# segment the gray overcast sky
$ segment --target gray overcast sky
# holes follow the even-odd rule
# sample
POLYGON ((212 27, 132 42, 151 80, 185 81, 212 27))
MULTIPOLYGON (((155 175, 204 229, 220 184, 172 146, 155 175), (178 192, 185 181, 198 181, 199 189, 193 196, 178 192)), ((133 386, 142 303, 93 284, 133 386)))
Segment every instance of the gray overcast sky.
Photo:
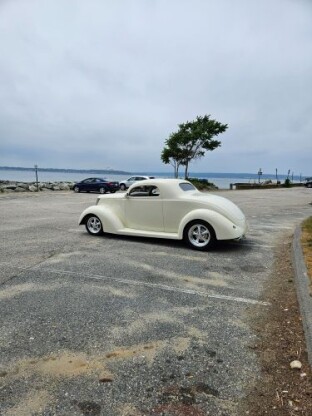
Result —
POLYGON ((40 167, 73 168, 110 168, 134 171, 171 171, 172 167, 161 164, 160 155, 165 141, 178 124, 205 114, 229 126, 227 132, 219 136, 223 147, 207 153, 204 158, 191 164, 192 172, 257 172, 260 166, 265 173, 287 173, 288 169, 297 174, 312 175, 312 1, 306 0, 60 0, 0 0, 0 165, 32 167, 36 162, 40 167))

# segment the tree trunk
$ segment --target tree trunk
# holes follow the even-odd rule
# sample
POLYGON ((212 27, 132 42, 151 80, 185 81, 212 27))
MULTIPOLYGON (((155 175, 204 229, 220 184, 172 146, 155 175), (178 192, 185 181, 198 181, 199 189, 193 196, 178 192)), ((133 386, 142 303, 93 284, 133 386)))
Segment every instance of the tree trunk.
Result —
POLYGON ((185 179, 189 178, 188 177, 188 160, 185 165, 185 179))
POLYGON ((178 177, 179 164, 177 163, 176 162, 174 172, 175 178, 179 178, 178 177))

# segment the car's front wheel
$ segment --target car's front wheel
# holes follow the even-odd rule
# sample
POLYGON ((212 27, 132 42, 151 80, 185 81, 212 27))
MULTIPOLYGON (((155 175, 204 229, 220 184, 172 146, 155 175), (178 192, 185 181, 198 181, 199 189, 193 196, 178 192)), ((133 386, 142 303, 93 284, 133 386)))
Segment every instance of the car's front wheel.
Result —
POLYGON ((97 216, 93 215, 90 215, 86 221, 85 224, 88 233, 95 236, 100 235, 103 233, 103 228, 102 224, 100 220, 97 216))
POLYGON ((125 184, 121 184, 120 187, 121 190, 124 191, 126 190, 126 188, 125 184))
POLYGON ((105 194, 106 193, 106 189, 103 187, 102 186, 99 190, 101 194, 105 194))
POLYGON ((215 233, 213 229, 207 222, 200 220, 194 220, 185 227, 184 234, 184 239, 190 247, 196 250, 207 250, 211 248, 215 244, 216 240, 215 233))
POLYGON ((80 188, 77 186, 76 186, 73 188, 74 192, 79 193, 80 192, 80 188))

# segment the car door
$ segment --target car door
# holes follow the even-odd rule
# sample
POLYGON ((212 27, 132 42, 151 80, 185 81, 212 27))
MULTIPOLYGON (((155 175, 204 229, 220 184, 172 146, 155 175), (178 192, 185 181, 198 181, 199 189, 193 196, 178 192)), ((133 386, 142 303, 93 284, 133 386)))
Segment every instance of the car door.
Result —
POLYGON ((136 182, 136 177, 130 177, 127 181, 127 187, 129 187, 136 182))
POLYGON ((83 183, 83 188, 81 189, 88 192, 92 190, 92 188, 93 178, 89 178, 85 180, 81 183, 83 183))
POLYGON ((93 184, 92 183, 93 188, 92 190, 99 192, 100 188, 104 188, 107 189, 107 186, 103 180, 98 178, 95 178, 93 184))
POLYGON ((91 178, 89 185, 89 190, 92 191, 96 191, 97 189, 97 179, 95 178, 91 178))
POLYGON ((129 228, 148 231, 157 231, 159 232, 164 231, 163 210, 163 202, 158 189, 154 186, 137 186, 131 190, 125 201, 125 214, 126 226, 129 228))

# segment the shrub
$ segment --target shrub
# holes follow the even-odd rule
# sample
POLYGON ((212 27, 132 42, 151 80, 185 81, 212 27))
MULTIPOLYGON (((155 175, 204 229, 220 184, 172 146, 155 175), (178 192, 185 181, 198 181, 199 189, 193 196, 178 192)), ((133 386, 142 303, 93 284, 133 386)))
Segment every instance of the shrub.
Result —
POLYGON ((218 189, 218 187, 206 179, 194 178, 187 178, 187 180, 193 184, 198 190, 203 190, 218 189))
POLYGON ((291 180, 288 178, 286 178, 284 184, 285 187, 290 187, 291 185, 291 180))

